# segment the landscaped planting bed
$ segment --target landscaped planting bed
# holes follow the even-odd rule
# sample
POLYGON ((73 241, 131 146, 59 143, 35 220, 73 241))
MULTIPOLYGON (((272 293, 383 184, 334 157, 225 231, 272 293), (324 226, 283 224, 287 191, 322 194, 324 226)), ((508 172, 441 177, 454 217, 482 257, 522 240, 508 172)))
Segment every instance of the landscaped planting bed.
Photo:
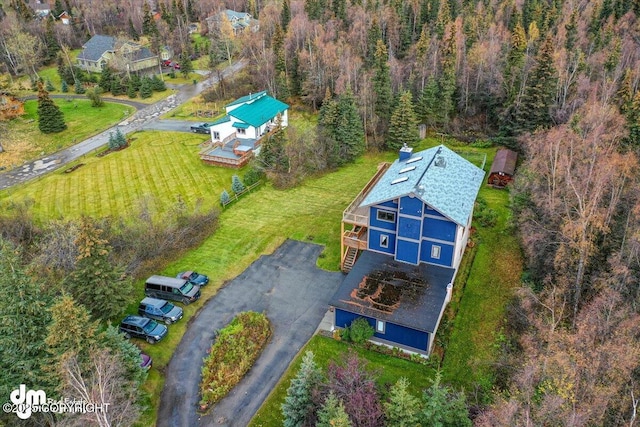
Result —
POLYGON ((212 347, 209 355, 204 360, 202 371, 202 381, 200 387, 202 397, 200 403, 200 409, 204 411, 223 398, 243 377, 250 369, 266 345, 271 334, 270 324, 265 314, 253 312, 243 312, 236 316, 232 322, 220 331, 216 340, 212 347))

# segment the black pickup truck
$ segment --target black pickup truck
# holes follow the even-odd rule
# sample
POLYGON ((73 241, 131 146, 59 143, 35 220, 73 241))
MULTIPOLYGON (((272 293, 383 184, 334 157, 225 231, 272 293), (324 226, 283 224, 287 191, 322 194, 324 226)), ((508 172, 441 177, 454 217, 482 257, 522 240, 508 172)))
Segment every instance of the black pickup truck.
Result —
POLYGON ((192 132, 197 133, 205 134, 209 134, 210 132, 209 127, 210 129, 211 124, 207 123, 200 123, 202 124, 192 125, 190 128, 192 132))

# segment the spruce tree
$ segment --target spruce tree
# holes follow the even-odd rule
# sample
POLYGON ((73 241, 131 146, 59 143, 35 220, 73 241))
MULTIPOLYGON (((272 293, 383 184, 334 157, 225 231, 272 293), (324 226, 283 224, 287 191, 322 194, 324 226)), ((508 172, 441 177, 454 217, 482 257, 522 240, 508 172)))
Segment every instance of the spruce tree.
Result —
POLYGON ((406 427, 415 426, 419 425, 420 403, 419 399, 410 394, 408 389, 409 381, 403 377, 398 380, 390 389, 390 395, 388 401, 383 403, 385 410, 387 422, 389 426, 406 427))
POLYGON ((295 427, 305 425, 305 422, 313 412, 314 406, 312 396, 314 389, 319 385, 322 380, 322 375, 321 370, 314 360, 314 353, 308 350, 303 357, 303 361, 297 374, 291 381, 284 403, 281 406, 285 427, 295 427))
POLYGON ((101 72, 99 83, 100 88, 105 92, 109 92, 111 89, 113 81, 115 78, 111 69, 109 66, 105 66, 101 72))
POLYGON ((364 152, 365 148, 364 128, 362 120, 359 114, 355 99, 349 85, 343 94, 339 95, 337 106, 338 119, 337 126, 335 130, 335 136, 338 143, 340 164, 354 161, 360 155, 364 152))
POLYGON ((155 21, 153 18, 148 2, 144 2, 143 9, 143 16, 142 31, 143 35, 148 36, 153 36, 158 34, 158 29, 155 21))
POLYGON ((336 397, 335 393, 330 392, 323 406, 318 413, 318 422, 316 423, 316 427, 351 427, 352 424, 345 410, 344 403, 336 397))
POLYGON ((259 162, 266 171, 278 173, 288 173, 290 164, 288 156, 286 152, 287 137, 284 129, 279 124, 277 129, 269 135, 266 141, 262 145, 258 159, 259 162))
POLYGON ((183 49, 183 51, 180 56, 180 61, 181 61, 180 65, 181 67, 180 71, 184 78, 188 78, 190 73, 194 71, 193 65, 189 54, 187 50, 183 49))
POLYGON ((127 90, 126 92, 128 97, 132 99, 137 97, 137 92, 133 79, 130 79, 128 82, 127 86, 127 90))
POLYGON ((62 80, 61 83, 61 92, 64 93, 68 93, 68 91, 69 91, 67 82, 64 80, 62 80))
POLYGON ((129 18, 128 23, 128 34, 131 39, 135 41, 139 41, 140 37, 131 19, 132 18, 129 18))
POLYGON ((80 80, 76 80, 74 84, 74 92, 77 94, 84 94, 86 91, 84 87, 84 86, 80 80))
POLYGON ((434 126, 437 122, 437 116, 439 97, 439 90, 437 80, 432 76, 430 75, 418 101, 417 114, 418 121, 430 126, 434 126))
POLYGON ((52 305, 51 287, 42 280, 32 280, 20 261, 18 248, 0 237, 0 312, 2 316, 0 323, 0 389, 0 395, 7 399, 12 391, 20 384, 28 384, 29 388, 55 391, 55 384, 50 384, 50 378, 46 373, 48 354, 46 348, 47 326, 51 320, 51 315, 48 309, 52 305))
POLYGON ((66 277, 64 284, 77 302, 83 304, 89 311, 94 319, 111 319, 122 314, 133 291, 133 284, 130 278, 125 276, 124 269, 112 263, 110 256, 112 249, 108 241, 103 238, 104 231, 90 218, 84 217, 80 221, 80 228, 75 243, 79 253, 74 271, 66 277))
POLYGON ((64 120, 64 116, 62 112, 49 96, 48 92, 44 88, 40 81, 38 84, 38 106, 37 110, 38 118, 38 126, 41 132, 47 134, 60 132, 66 129, 67 126, 64 120))
POLYGON ((405 143, 409 146, 415 146, 419 140, 419 135, 417 127, 418 121, 415 114, 412 101, 412 96, 409 91, 405 91, 400 97, 398 104, 392 115, 386 144, 389 149, 396 150, 401 148, 405 143))
POLYGON ((464 394, 455 392, 448 387, 441 385, 441 373, 437 372, 432 386, 425 390, 423 394, 423 399, 422 412, 420 416, 421 425, 429 426, 436 425, 444 427, 471 427, 472 423, 468 416, 468 410, 464 394))
POLYGON ((52 83, 48 78, 46 81, 46 89, 48 92, 52 92, 55 91, 55 88, 52 83))
POLYGON ((374 59, 375 60, 374 69, 373 87, 376 94, 376 98, 374 107, 374 111, 379 118, 381 123, 383 132, 386 130, 391 115, 392 109, 393 95, 391 86, 390 69, 388 62, 388 54, 386 46, 382 40, 378 38, 374 59))
POLYGON ((230 199, 230 196, 226 189, 224 189, 220 197, 220 202, 223 206, 229 203, 230 199))
POLYGON ((543 43, 536 57, 536 63, 530 73, 525 91, 521 99, 521 103, 515 115, 516 129, 516 133, 532 131, 540 127, 545 128, 552 124, 551 109, 555 101, 557 74, 553 62, 553 40, 551 36, 548 36, 543 43))
POLYGON ((140 92, 139 90, 140 96, 140 97, 144 99, 148 98, 152 96, 152 85, 150 79, 146 77, 141 78, 140 92))
POLYGON ((120 128, 117 128, 116 133, 114 138, 117 148, 122 148, 127 146, 127 142, 126 137, 121 131, 120 128))
POLYGON ((245 186, 240 179, 238 175, 233 175, 232 178, 232 191, 236 194, 240 193, 245 190, 245 186))
POLYGON ((283 0, 282 3, 282 7, 280 19, 280 23, 282 30, 286 33, 289 23, 291 20, 291 12, 290 7, 289 0, 283 0))

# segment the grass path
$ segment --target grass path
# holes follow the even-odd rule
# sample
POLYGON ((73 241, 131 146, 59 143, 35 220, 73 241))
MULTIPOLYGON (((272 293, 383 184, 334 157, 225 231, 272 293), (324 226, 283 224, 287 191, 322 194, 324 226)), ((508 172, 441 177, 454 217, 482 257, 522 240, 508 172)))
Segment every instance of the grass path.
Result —
POLYGON ((500 337, 500 329, 504 322, 505 308, 515 289, 519 286, 523 265, 522 255, 514 232, 509 227, 510 210, 508 206, 508 192, 483 186, 480 195, 497 214, 496 226, 489 228, 478 226, 475 238, 478 245, 477 250, 457 313, 453 322, 443 364, 443 379, 469 392, 481 387, 486 393, 491 387, 493 382, 491 362, 496 358, 496 342, 500 337))

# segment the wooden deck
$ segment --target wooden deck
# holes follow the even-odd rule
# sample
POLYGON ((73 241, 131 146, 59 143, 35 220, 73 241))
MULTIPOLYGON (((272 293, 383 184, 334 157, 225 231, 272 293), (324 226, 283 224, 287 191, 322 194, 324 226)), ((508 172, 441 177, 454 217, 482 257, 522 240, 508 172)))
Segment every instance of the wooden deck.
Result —
POLYGON ((368 248, 368 233, 369 207, 360 208, 360 205, 374 186, 389 168, 391 163, 385 162, 378 165, 378 170, 343 212, 343 216, 341 224, 341 268, 344 272, 348 272, 354 264, 360 252, 368 248), (350 226, 351 229, 345 230, 345 225, 350 226))

